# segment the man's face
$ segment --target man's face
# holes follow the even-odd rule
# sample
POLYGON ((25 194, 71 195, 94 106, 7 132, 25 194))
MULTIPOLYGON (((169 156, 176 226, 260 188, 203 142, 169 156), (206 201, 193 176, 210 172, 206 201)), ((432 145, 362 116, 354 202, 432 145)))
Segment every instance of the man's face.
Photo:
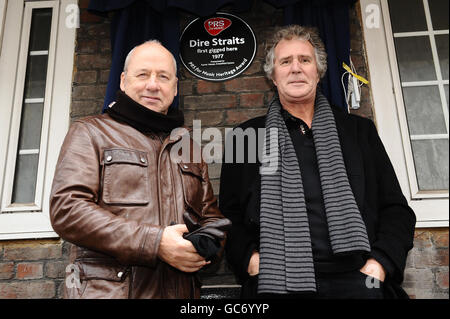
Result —
POLYGON ((177 80, 173 59, 170 52, 162 46, 158 44, 153 43, 151 44, 145 44, 137 47, 130 58, 127 70, 121 74, 121 80, 120 87, 130 98, 151 110, 165 114, 167 114, 168 109, 177 93, 177 80))
POLYGON ((315 99, 316 89, 318 83, 320 79, 318 73, 314 49, 312 45, 307 41, 296 39, 290 40, 281 40, 275 48, 274 66, 272 78, 273 82, 277 87, 281 102, 298 103, 307 102, 315 99))

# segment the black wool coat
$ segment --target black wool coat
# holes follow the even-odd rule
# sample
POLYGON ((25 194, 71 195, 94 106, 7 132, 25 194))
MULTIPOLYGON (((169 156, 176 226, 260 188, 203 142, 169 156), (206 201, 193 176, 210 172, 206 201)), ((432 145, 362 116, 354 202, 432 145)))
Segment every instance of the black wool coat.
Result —
MULTIPOLYGON (((333 108, 334 115, 346 168, 350 184, 366 227, 372 251, 367 257, 372 257, 382 264, 386 271, 387 275, 384 287, 390 287, 404 296, 404 292, 400 289, 408 252, 413 246, 413 240, 416 219, 402 192, 392 165, 372 121, 355 115, 351 115, 333 108)), ((219 204, 221 212, 232 221, 233 225, 228 235, 226 247, 226 257, 241 284, 245 284, 249 277, 247 271, 249 260, 254 249, 259 248, 260 176, 259 171, 260 163, 256 155, 256 162, 249 161, 248 154, 249 138, 244 139, 244 160, 238 163, 236 161, 240 146, 235 137, 233 147, 229 144, 232 138, 226 143, 224 161, 222 165, 219 204), (234 163, 227 163, 227 152, 233 151, 234 163)), ((258 128, 265 128, 265 115, 246 121, 233 130, 255 129, 257 141, 264 138, 258 134, 258 128)))

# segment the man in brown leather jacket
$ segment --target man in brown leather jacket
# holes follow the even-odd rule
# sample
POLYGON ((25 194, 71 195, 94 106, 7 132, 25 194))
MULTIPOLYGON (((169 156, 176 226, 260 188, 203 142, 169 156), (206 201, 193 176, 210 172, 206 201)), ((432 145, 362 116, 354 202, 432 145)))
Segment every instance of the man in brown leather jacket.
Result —
MULTIPOLYGON (((200 255, 192 241, 183 238, 183 234, 189 232, 183 220, 183 213, 187 211, 199 228, 223 219, 213 193, 205 163, 176 162, 171 158, 170 149, 182 136, 169 133, 184 124, 182 111, 169 108, 177 92, 176 62, 172 54, 157 41, 153 40, 138 46, 130 52, 126 60, 117 99, 104 114, 75 121, 71 127, 62 146, 55 174, 50 201, 51 208, 50 215, 54 230, 65 240, 72 243, 69 272, 66 279, 65 296, 69 298, 199 298, 200 288, 195 273, 216 257, 200 255)), ((223 247, 223 241, 216 240, 217 252, 223 247)))

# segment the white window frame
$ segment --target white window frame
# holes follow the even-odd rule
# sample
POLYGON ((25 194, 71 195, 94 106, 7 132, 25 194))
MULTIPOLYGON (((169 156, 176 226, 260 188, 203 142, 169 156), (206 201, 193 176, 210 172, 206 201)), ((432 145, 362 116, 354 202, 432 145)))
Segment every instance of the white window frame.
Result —
POLYGON ((14 97, 11 120, 11 125, 5 172, 3 194, 1 204, 1 212, 42 211, 42 200, 45 163, 48 144, 47 142, 51 101, 51 92, 53 84, 54 61, 57 29, 58 13, 58 1, 39 1, 37 2, 25 2, 24 14, 23 15, 22 30, 19 55, 14 97), (36 52, 29 52, 28 48, 32 15, 33 9, 39 8, 52 8, 53 11, 52 16, 50 39, 48 54, 48 63, 46 81, 45 97, 38 97, 35 102, 40 102, 44 104, 41 134, 41 139, 39 149, 25 151, 29 154, 39 154, 34 204, 11 204, 16 164, 18 159, 17 152, 21 120, 21 112, 23 107, 24 99, 23 99, 28 56, 36 52))
POLYGON ((388 49, 390 55, 393 68, 393 75, 399 116, 401 125, 400 126, 407 159, 406 163, 407 165, 409 180, 411 187, 412 199, 429 198, 448 198, 449 195, 448 190, 444 191, 420 191, 418 186, 416 173, 410 140, 422 140, 431 138, 436 139, 448 139, 449 117, 444 88, 444 86, 449 84, 449 80, 443 80, 434 36, 429 35, 437 35, 448 34, 448 31, 431 31, 431 19, 427 1, 424 1, 427 26, 428 31, 414 32, 405 32, 393 34, 390 22, 387 0, 381 1, 383 15, 385 22, 385 31, 388 39, 410 36, 426 36, 430 38, 431 49, 437 80, 431 81, 401 82, 397 62, 395 56, 395 52, 394 41, 387 41, 388 49), (444 101, 442 108, 447 131, 447 134, 414 135, 410 135, 408 129, 407 118, 404 105, 402 93, 402 87, 429 86, 429 85, 438 86, 441 100, 444 101))
MULTIPOLYGON (((399 180, 402 189, 410 205, 416 213, 417 219, 416 227, 449 227, 449 206, 448 191, 425 192, 418 189, 410 140, 402 94, 402 89, 394 47, 393 35, 391 29, 387 0, 360 0, 362 20, 373 101, 373 111, 379 134, 389 155, 399 180)), ((445 102, 445 96, 442 79, 438 78, 437 82, 441 96, 445 102)), ((448 114, 445 109, 444 116, 448 128, 448 114)), ((435 65, 436 69, 440 70, 440 65, 435 65)), ((435 42, 433 53, 436 54, 435 42)))
POLYGON ((77 5, 77 0, 29 1, 15 0, 6 2, 6 13, 4 17, 3 36, 1 48, 0 61, 0 95, 2 99, 0 106, 0 177, 0 239, 48 238, 57 236, 51 226, 49 215, 49 198, 54 171, 61 144, 68 129, 70 120, 69 114, 70 108, 72 85, 73 62, 75 43, 75 28, 66 25, 66 9, 68 5, 77 5), (36 186, 35 205, 11 205, 12 184, 14 179, 14 175, 23 98, 23 89, 27 60, 29 36, 29 24, 31 20, 31 8, 48 7, 53 7, 52 24, 48 61, 47 80, 41 138, 40 153, 36 186), (23 21, 25 26, 22 31, 23 21))
POLYGON ((1 52, 3 33, 3 28, 5 15, 6 9, 7 0, 0 0, 0 50, 1 52))

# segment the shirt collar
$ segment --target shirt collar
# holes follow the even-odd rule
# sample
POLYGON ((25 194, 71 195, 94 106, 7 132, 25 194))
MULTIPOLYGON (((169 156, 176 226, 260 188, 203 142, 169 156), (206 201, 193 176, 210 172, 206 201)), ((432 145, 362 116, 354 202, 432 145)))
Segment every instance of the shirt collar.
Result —
POLYGON ((286 110, 282 107, 281 114, 283 119, 288 129, 299 129, 302 134, 303 135, 307 135, 309 136, 311 132, 310 133, 311 130, 305 122, 301 119, 296 117, 291 114, 286 110))

